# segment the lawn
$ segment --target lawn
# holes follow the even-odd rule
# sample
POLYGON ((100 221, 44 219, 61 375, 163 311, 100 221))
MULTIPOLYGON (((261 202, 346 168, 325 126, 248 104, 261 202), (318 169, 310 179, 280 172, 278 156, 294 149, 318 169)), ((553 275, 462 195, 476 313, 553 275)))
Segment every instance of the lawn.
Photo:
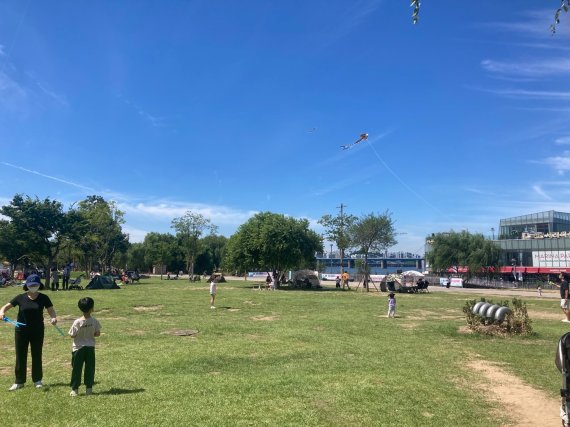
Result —
MULTIPOLYGON (((463 304, 472 297, 453 292, 397 296, 397 319, 386 319, 387 294, 337 291, 333 289, 317 291, 253 291, 251 282, 238 281, 219 284, 215 310, 209 307, 208 284, 148 279, 120 290, 45 292, 52 298, 62 329, 67 330, 78 313, 77 300, 84 295, 95 298, 95 317, 102 323, 103 333, 97 344, 96 386, 90 396, 69 397, 71 339, 61 337, 53 327, 47 325, 44 349, 44 389, 38 391, 29 385, 15 392, 6 391, 13 381, 13 326, 0 323, 0 394, 2 398, 2 424, 9 425, 71 426, 76 425, 196 425, 203 426, 242 425, 316 426, 329 425, 456 426, 500 425, 505 421, 474 385, 476 374, 466 369, 463 362, 474 357, 504 363, 503 367, 529 384, 556 398, 561 378, 553 363, 556 342, 565 331, 563 323, 547 318, 558 313, 556 300, 527 299, 530 310, 547 314, 534 320, 535 335, 527 338, 491 338, 461 333, 463 304), (176 336, 173 331, 198 331, 194 336, 176 336)), ((0 304, 4 304, 19 291, 15 288, 0 289, 0 304)), ((16 308, 7 313, 16 318, 16 308)))

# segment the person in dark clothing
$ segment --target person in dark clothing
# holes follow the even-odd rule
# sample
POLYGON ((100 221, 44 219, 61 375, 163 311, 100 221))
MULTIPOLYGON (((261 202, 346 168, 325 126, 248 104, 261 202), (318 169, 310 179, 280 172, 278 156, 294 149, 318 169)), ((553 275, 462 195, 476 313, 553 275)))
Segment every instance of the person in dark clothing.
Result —
POLYGON ((560 288, 560 296, 561 300, 560 304, 561 308, 565 315, 565 319, 561 320, 564 322, 570 322, 570 312, 568 302, 569 298, 570 286, 568 280, 568 275, 564 274, 565 273, 560 273, 559 278, 560 282, 556 286, 560 288))
POLYGON ((51 318, 51 324, 57 324, 57 317, 50 298, 46 295, 38 292, 43 286, 38 275, 34 274, 27 277, 24 289, 28 292, 16 296, 7 304, 0 308, 0 318, 4 318, 6 311, 14 307, 19 306, 17 320, 26 326, 15 327, 15 347, 16 353, 15 382, 8 391, 13 391, 22 388, 25 384, 26 378, 28 346, 31 348, 32 368, 32 380, 36 388, 43 388, 42 379, 43 375, 42 364, 42 352, 44 336, 43 310, 46 309, 51 318))
POLYGON ((63 290, 68 290, 69 288, 69 283, 71 271, 71 265, 67 263, 63 270, 62 279, 62 284, 63 290))

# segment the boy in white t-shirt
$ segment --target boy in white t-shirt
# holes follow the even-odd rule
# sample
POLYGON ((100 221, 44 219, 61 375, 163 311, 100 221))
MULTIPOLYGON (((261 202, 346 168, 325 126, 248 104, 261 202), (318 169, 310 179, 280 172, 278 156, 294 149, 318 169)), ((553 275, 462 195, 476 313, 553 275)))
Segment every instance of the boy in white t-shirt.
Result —
POLYGON ((72 357, 71 396, 78 396, 78 389, 81 383, 81 376, 84 364, 85 365, 84 382, 86 389, 86 395, 91 395, 94 383, 95 369, 95 337, 99 337, 101 328, 100 324, 95 318, 91 317, 94 307, 94 299, 87 297, 79 300, 78 305, 79 309, 83 312, 83 316, 75 320, 69 331, 69 335, 73 338, 72 357))

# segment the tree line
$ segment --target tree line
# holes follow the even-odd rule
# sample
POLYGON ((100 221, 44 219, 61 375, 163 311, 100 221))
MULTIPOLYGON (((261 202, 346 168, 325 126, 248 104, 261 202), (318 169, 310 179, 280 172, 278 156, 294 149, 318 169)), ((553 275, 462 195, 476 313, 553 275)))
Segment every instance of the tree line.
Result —
MULTIPOLYGON (((0 208, 0 257, 10 263, 13 270, 15 266, 44 270, 49 285, 49 270, 73 262, 76 269, 86 271, 106 271, 116 267, 147 272, 157 265, 165 266, 171 272, 185 271, 190 275, 222 269, 227 272, 243 274, 249 271, 283 272, 289 269, 316 268, 315 254, 323 251, 323 236, 310 229, 309 221, 269 212, 260 212, 241 225, 229 239, 217 233, 218 228, 202 215, 189 211, 184 215, 173 219, 171 226, 174 233, 149 232, 141 243, 130 243, 128 234, 123 231, 124 213, 113 202, 95 194, 66 208, 59 201, 48 198, 43 199, 17 194, 8 204, 0 208)), ((394 224, 389 212, 380 215, 368 214, 358 218, 352 215, 336 217, 324 215, 320 221, 326 230, 324 237, 334 242, 343 251, 350 247, 367 256, 370 250, 386 248, 395 244, 394 224)))

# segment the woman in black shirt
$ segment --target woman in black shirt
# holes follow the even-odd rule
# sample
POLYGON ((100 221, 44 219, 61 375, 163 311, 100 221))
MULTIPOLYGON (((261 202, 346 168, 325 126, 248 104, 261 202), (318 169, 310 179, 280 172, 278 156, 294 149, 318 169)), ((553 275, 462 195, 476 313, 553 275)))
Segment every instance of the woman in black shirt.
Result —
POLYGON ((0 308, 0 319, 4 318, 5 312, 14 307, 19 306, 17 321, 26 326, 15 327, 15 343, 16 353, 15 382, 8 390, 13 391, 23 387, 26 381, 27 358, 28 348, 31 347, 32 369, 32 379, 36 388, 41 388, 43 375, 42 366, 42 351, 44 335, 43 309, 47 310, 51 318, 51 324, 55 325, 57 321, 56 313, 49 297, 39 292, 41 285, 40 276, 33 274, 27 277, 24 289, 28 293, 21 294, 12 299, 9 303, 0 308))

